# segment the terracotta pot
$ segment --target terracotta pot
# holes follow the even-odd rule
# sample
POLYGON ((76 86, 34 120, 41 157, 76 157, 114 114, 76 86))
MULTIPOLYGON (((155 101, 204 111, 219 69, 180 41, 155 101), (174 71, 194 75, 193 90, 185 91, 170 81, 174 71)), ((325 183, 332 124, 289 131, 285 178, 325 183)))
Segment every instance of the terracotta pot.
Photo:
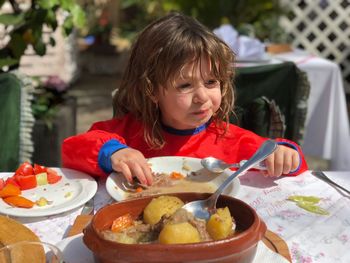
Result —
MULTIPOLYGON (((100 232, 110 228, 113 220, 119 216, 129 213, 133 216, 137 217, 141 214, 143 210, 153 197, 146 197, 112 204, 101 208, 94 216, 90 224, 84 230, 83 240, 86 245, 94 254, 97 259, 104 263, 115 262, 231 262, 252 262, 256 252, 257 244, 263 237, 266 231, 266 224, 259 218, 254 209, 242 201, 229 196, 221 195, 218 201, 217 207, 229 207, 231 213, 235 219, 239 232, 233 236, 229 238, 217 241, 206 242, 187 244, 166 245, 162 244, 123 244, 106 240, 101 237, 100 232)), ((173 194, 185 202, 207 198, 210 194, 190 193, 173 194)))

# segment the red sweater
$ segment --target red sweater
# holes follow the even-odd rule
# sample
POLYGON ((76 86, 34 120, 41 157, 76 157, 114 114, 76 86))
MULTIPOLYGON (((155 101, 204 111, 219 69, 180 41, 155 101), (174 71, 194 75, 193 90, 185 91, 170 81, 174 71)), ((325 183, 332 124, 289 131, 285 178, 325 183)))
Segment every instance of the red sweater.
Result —
MULTIPOLYGON (((220 135, 219 130, 214 123, 209 123, 199 128, 200 129, 182 131, 164 127, 163 132, 163 136, 166 142, 165 146, 161 149, 151 149, 146 143, 143 137, 144 127, 141 122, 137 121, 130 113, 122 118, 110 120, 94 123, 88 132, 70 137, 64 140, 62 148, 62 158, 64 167, 75 169, 97 176, 102 176, 111 172, 110 159, 111 154, 122 147, 113 148, 112 141, 122 145, 136 149, 142 152, 146 158, 161 156, 182 156, 202 158, 212 156, 223 160, 229 163, 234 163, 251 157, 258 148, 267 138, 260 137, 252 132, 230 124, 227 132, 224 136, 220 135), (107 162, 110 165, 103 165, 107 162)), ((301 150, 297 144, 288 140, 279 138, 275 140, 280 144, 286 145, 297 150, 300 157, 300 164, 297 170, 288 175, 297 175, 307 170, 307 165, 301 150)))

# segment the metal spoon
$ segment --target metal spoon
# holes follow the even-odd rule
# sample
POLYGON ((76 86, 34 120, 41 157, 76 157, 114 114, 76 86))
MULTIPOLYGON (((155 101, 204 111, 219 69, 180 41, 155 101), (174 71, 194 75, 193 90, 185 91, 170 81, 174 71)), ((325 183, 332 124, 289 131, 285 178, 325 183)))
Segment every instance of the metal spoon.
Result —
POLYGON ((274 152, 277 147, 277 143, 272 140, 266 140, 262 145, 249 160, 242 165, 238 170, 230 175, 220 186, 208 199, 202 200, 193 201, 188 203, 181 208, 183 208, 194 215, 195 217, 203 219, 208 220, 213 212, 215 212, 216 204, 218 198, 229 184, 240 174, 246 171, 253 166, 267 158, 270 154, 274 152))
MULTIPOLYGON (((247 160, 243 160, 238 163, 228 164, 225 162, 221 160, 217 159, 213 157, 208 157, 201 160, 201 162, 202 166, 211 172, 216 173, 222 173, 225 169, 233 167, 234 168, 238 168, 242 167, 245 162, 247 162, 247 160)), ((267 169, 264 163, 260 162, 258 164, 253 166, 252 168, 261 170, 265 170, 267 169)))

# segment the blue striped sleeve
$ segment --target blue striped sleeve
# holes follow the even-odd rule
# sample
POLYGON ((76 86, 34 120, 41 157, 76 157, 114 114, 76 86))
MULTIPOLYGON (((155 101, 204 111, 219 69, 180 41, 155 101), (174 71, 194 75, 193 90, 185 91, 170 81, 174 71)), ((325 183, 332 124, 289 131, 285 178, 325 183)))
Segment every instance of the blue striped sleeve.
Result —
POLYGON ((98 164, 101 169, 105 172, 109 174, 109 173, 113 172, 111 161, 111 155, 117 151, 121 149, 128 148, 128 146, 121 143, 117 140, 116 139, 112 139, 108 141, 101 147, 101 148, 98 155, 98 164))

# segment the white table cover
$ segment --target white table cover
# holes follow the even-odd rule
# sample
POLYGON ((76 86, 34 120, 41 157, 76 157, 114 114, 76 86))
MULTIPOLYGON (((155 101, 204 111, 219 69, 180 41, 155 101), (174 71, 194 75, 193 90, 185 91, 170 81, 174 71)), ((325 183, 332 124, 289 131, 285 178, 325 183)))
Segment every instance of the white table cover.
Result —
MULTIPOLYGON (((267 178, 256 172, 250 172, 240 177, 241 187, 237 197, 254 207, 258 213, 265 222, 270 230, 276 233, 285 240, 289 248, 293 262, 323 263, 336 262, 346 263, 350 262, 350 197, 314 176, 308 171, 296 177, 282 177, 278 179, 267 178), (320 206, 331 213, 327 216, 318 215, 306 211, 300 208, 293 202, 285 200, 292 195, 316 196, 322 198, 320 206)), ((36 233, 42 241, 56 243, 63 239, 82 208, 70 212, 55 216, 39 218, 17 218, 36 233)), ((113 201, 105 189, 105 180, 100 180, 98 192, 95 197, 95 210, 113 201)), ((350 172, 326 172, 328 176, 350 190, 350 172)))

